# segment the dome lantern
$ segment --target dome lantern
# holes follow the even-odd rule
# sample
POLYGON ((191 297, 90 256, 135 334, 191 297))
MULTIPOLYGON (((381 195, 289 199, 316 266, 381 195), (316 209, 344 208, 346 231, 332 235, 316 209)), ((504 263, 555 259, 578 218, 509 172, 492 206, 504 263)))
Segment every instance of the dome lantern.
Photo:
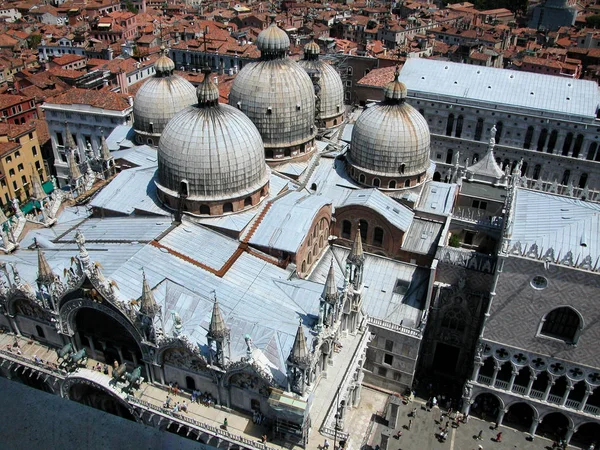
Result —
POLYGON ((156 60, 155 65, 156 77, 166 77, 172 75, 175 69, 175 64, 172 59, 168 58, 168 51, 165 46, 161 46, 161 56, 156 60))
POLYGON ((384 88, 384 92, 385 100, 387 104, 399 104, 404 103, 407 96, 407 89, 404 83, 399 81, 399 69, 397 66, 394 76, 394 80, 386 85, 384 88))
POLYGON ((282 58, 286 57, 290 48, 290 40, 286 32, 277 26, 276 17, 274 14, 270 16, 271 20, 271 24, 258 35, 256 43, 257 47, 261 53, 261 60, 265 61, 268 60, 282 58))
POLYGON ((201 84, 197 87, 196 91, 198 102, 198 107, 207 107, 214 106, 218 103, 219 95, 219 91, 217 86, 215 85, 210 76, 211 74, 211 69, 207 67, 202 69, 202 73, 204 74, 204 78, 201 84))

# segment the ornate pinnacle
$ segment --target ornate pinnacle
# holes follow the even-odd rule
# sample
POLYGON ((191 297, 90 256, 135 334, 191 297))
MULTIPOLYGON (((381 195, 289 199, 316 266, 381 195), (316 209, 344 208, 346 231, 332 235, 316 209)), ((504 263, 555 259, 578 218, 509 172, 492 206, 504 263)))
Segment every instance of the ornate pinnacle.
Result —
POLYGON ((44 254, 40 248, 38 248, 38 275, 36 281, 40 284, 45 285, 53 283, 55 281, 56 277, 51 268, 44 254))
POLYGON ((348 257, 348 260, 355 263, 364 261, 364 257, 360 227, 359 225, 351 251, 348 257))
POLYGON ((293 364, 300 366, 304 366, 308 365, 310 358, 307 344, 306 339, 303 328, 301 319, 299 319, 299 323, 293 346, 289 356, 288 361, 293 364))
POLYGON ((140 313, 147 316, 152 317, 158 312, 160 308, 157 304, 154 298, 151 290, 145 276, 145 272, 143 270, 143 278, 142 293, 140 303, 140 313))
POLYGON ((32 193, 31 198, 34 200, 40 201, 46 197, 46 195, 43 189, 40 177, 38 171, 31 164, 32 174, 32 193))
POLYGON ((336 303, 337 297, 337 287, 335 281, 334 261, 332 257, 329 271, 324 288, 322 296, 323 299, 332 304, 336 303))
POLYGON ((207 336, 214 339, 219 340, 229 336, 230 331, 227 327, 219 307, 218 301, 215 295, 215 299, 213 307, 211 320, 208 331, 207 336))

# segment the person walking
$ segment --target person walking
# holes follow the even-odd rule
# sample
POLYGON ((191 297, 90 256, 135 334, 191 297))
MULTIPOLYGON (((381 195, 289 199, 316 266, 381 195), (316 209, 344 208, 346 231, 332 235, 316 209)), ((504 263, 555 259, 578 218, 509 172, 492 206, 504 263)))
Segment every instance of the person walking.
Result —
POLYGON ((330 446, 329 440, 325 439, 324 444, 323 446, 324 450, 328 450, 330 446))
POLYGON ((228 420, 229 419, 225 418, 223 424, 224 431, 225 430, 227 430, 228 424, 228 420))
POLYGON ((408 428, 408 430, 411 430, 412 423, 412 419, 409 419, 408 428))
POLYGON ((483 430, 480 430, 477 436, 477 440, 482 440, 482 436, 483 430))
POLYGON ((500 443, 502 438, 502 432, 499 432, 496 437, 496 442, 500 443))

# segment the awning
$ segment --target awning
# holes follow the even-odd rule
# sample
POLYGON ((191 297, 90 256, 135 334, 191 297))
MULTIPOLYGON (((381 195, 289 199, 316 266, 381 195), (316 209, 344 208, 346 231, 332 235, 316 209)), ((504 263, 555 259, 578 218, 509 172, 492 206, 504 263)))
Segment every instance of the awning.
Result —
MULTIPOLYGON (((33 202, 29 200, 29 202, 21 206, 21 209, 25 215, 29 213, 35 208, 39 209, 41 205, 38 201, 33 202)), ((42 184, 43 189, 46 194, 50 194, 54 189, 53 185, 51 181, 46 182, 42 184)))

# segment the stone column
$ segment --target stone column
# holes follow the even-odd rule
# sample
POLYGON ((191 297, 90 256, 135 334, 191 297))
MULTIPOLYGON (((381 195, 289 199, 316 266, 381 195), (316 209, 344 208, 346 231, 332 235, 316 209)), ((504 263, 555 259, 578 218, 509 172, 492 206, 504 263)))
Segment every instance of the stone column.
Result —
POLYGON ((593 388, 590 386, 586 384, 586 390, 584 395, 580 403, 580 405, 578 409, 579 411, 583 411, 587 403, 589 397, 592 393, 593 392, 593 388))
POLYGON ((92 358, 97 359, 95 349, 95 347, 91 336, 86 336, 90 346, 91 356, 92 358))
POLYGON ((21 336, 21 333, 14 316, 9 316, 9 320, 14 333, 19 336, 21 336))
POLYGON ((490 384, 490 386, 494 387, 500 368, 500 364, 496 361, 494 361, 494 370, 492 378, 490 384))
POLYGON ((542 399, 541 400, 545 402, 547 402, 550 391, 555 382, 553 379, 550 379, 550 380, 546 388, 542 399))
POLYGON ((512 391, 514 384, 515 379, 518 374, 518 372, 517 370, 513 370, 511 374, 510 381, 509 379, 508 391, 512 391))
POLYGON ((503 419, 507 410, 503 409, 500 409, 497 416, 496 421, 496 428, 502 425, 503 419))
POLYGON ((472 378, 471 376, 473 382, 477 382, 480 370, 484 363, 481 361, 476 361, 474 365, 472 376, 472 378))
POLYGON ((570 392, 575 388, 571 385, 569 385, 565 390, 565 391, 561 399, 560 404, 561 407, 564 407, 568 399, 570 392))
POLYGON ((532 440, 534 439, 537 428, 540 422, 539 418, 535 418, 535 416, 532 420, 532 423, 530 427, 529 432, 530 435, 532 440))
POLYGON ((557 138, 557 139, 553 153, 554 154, 562 155, 562 150, 566 136, 566 134, 562 132, 559 132, 557 138))
POLYGON ((534 375, 530 377, 527 388, 525 394, 526 397, 529 397, 531 393, 532 388, 534 381, 538 378, 534 375))
POLYGON ((137 357, 134 351, 130 351, 129 353, 130 353, 132 357, 132 361, 134 362, 134 366, 136 367, 138 366, 138 362, 137 357))
POLYGON ((571 439, 574 433, 574 428, 570 426, 568 428, 564 439, 568 445, 570 443, 570 439, 571 439))
POLYGON ((121 364, 125 363, 125 360, 123 354, 122 349, 121 347, 117 347, 117 351, 119 356, 120 361, 120 365, 121 364))

